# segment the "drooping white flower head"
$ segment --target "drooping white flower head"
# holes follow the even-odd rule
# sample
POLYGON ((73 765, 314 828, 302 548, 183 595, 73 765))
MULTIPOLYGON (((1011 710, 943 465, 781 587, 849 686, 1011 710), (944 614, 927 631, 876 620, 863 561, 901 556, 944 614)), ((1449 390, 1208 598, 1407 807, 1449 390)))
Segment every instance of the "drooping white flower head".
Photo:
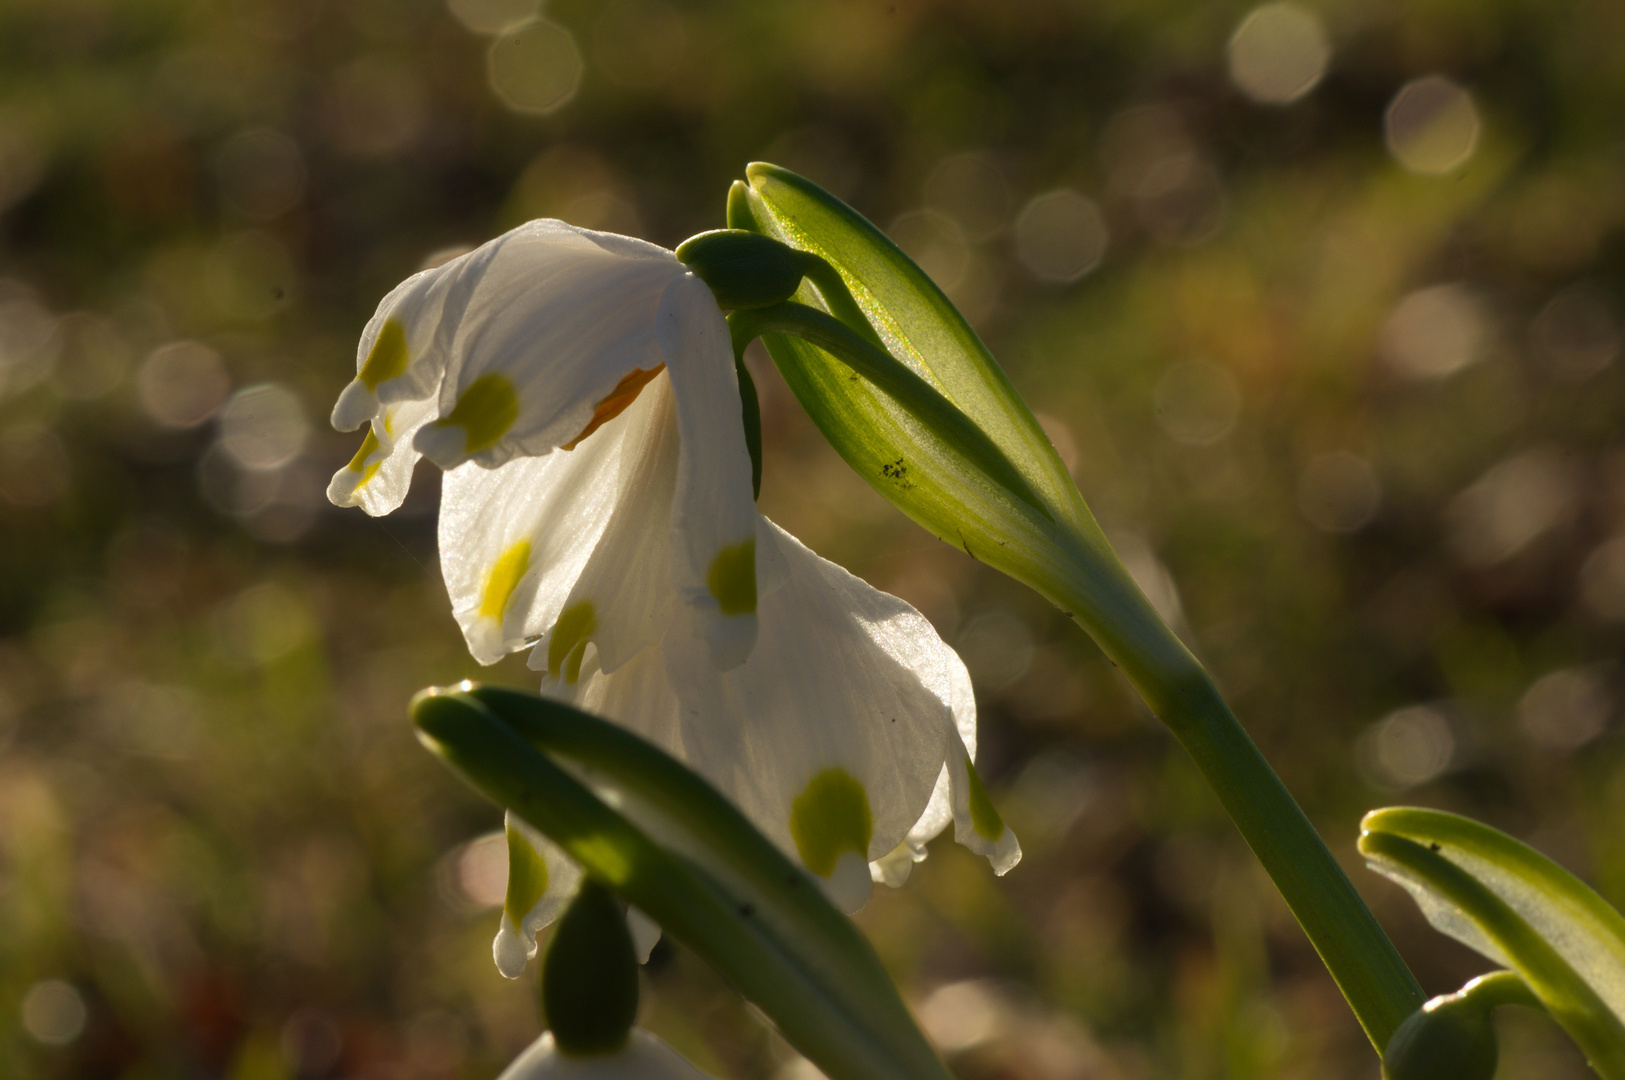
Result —
POLYGON ((368 442, 328 489, 335 502, 385 514, 401 503, 418 453, 449 471, 470 462, 490 472, 511 461, 528 462, 529 472, 503 487, 495 507, 446 500, 443 519, 507 541, 495 561, 446 560, 445 569, 471 649, 482 663, 492 663, 559 619, 558 593, 538 586, 590 551, 607 523, 605 494, 622 447, 574 456, 552 451, 571 450, 635 402, 646 385, 665 371, 672 386, 680 441, 671 518, 672 581, 676 591, 696 611, 717 668, 736 666, 749 651, 755 632, 755 512, 727 326, 708 288, 664 249, 636 240, 544 220, 530 222, 442 266, 416 274, 386 296, 362 335, 357 376, 340 395, 331 420, 342 431, 371 422, 368 442), (472 575, 480 587, 459 592, 472 575), (533 537, 552 546, 538 551, 533 537))
POLYGON ((533 1043, 499 1076, 497 1080, 713 1080, 710 1076, 689 1062, 659 1038, 641 1029, 633 1028, 624 1048, 612 1053, 586 1056, 567 1055, 557 1050, 551 1033, 545 1033, 533 1043))
MULTIPOLYGON (((757 827, 810 870, 846 911, 863 905, 875 879, 898 885, 929 840, 954 820, 956 837, 1006 871, 1021 853, 974 776, 975 704, 964 664, 917 612, 811 552, 755 511, 729 329, 709 289, 664 248, 538 220, 406 282, 385 297, 362 339, 356 376, 333 410, 336 427, 371 426, 360 453, 334 477, 329 498, 380 515, 400 505, 419 452, 445 468, 439 534, 442 573, 470 650, 484 664, 529 645, 545 691, 629 727, 688 763, 738 804, 757 827)), ((522 887, 511 889, 495 951, 504 972, 516 975, 578 879, 561 854, 533 834, 510 829, 510 856, 522 887)))

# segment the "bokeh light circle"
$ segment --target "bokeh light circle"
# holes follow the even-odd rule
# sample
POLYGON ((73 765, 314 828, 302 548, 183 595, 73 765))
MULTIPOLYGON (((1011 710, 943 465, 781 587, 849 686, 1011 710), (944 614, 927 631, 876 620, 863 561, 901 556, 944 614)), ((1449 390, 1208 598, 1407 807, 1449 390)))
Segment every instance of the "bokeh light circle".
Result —
POLYGON ((1452 172, 1467 162, 1475 151, 1480 133, 1480 120, 1476 106, 1469 92, 1450 80, 1438 75, 1431 75, 1408 82, 1393 98, 1385 112, 1385 138, 1390 152, 1405 168, 1421 174, 1440 175, 1452 172))
POLYGON ((1381 503, 1381 486, 1373 468, 1364 458, 1347 451, 1334 451, 1315 456, 1306 463, 1300 476, 1298 498, 1300 510, 1317 529, 1331 533, 1347 533, 1357 531, 1371 521, 1381 503))
POLYGON ((472 32, 483 34, 496 34, 511 26, 534 17, 539 5, 538 0, 447 0, 447 6, 454 17, 472 32))
POLYGON ((1103 258, 1108 244, 1109 231, 1099 207, 1092 200, 1071 189, 1059 189, 1034 196, 1021 211, 1014 226, 1017 258, 1032 275, 1042 281, 1060 283, 1075 281, 1097 267, 1103 258))
POLYGON ((1155 393, 1155 409, 1158 422, 1166 434, 1175 441, 1185 445, 1204 446, 1220 441, 1232 431, 1240 410, 1241 396, 1235 380, 1225 368, 1205 360, 1193 360, 1176 364, 1169 368, 1158 382, 1155 393))
POLYGON ((538 17, 510 27, 493 41, 487 55, 487 69, 491 88, 508 107, 516 111, 542 115, 552 113, 569 102, 575 96, 583 71, 582 55, 572 34, 565 27, 538 17))
POLYGON ((259 471, 277 469, 291 461, 303 448, 309 428, 301 402, 292 392, 276 384, 262 384, 244 388, 233 395, 220 411, 220 439, 223 449, 242 468, 259 471))
POLYGON ((1293 3, 1277 2, 1256 7, 1240 24, 1227 45, 1228 72, 1235 85, 1256 102, 1268 104, 1286 104, 1301 98, 1316 86, 1326 73, 1331 51, 1324 25, 1317 15, 1293 3))
POLYGON ((196 341, 180 341, 163 346, 153 352, 141 368, 137 382, 138 395, 144 411, 153 419, 165 427, 182 428, 194 427, 210 418, 220 407, 229 392, 230 380, 219 354, 211 348, 196 341))
POLYGON ((1442 379, 1476 363, 1482 357, 1488 334, 1487 320, 1481 302, 1469 288, 1459 283, 1445 283, 1416 290, 1403 297, 1386 318, 1379 340, 1381 354, 1391 370, 1408 378, 1422 380, 1442 379))
POLYGON ((88 1017, 88 1011, 82 997, 73 985, 61 979, 47 979, 34 984, 24 996, 21 1011, 22 1027, 37 1041, 47 1045, 64 1046, 76 1040, 83 1031, 88 1017))

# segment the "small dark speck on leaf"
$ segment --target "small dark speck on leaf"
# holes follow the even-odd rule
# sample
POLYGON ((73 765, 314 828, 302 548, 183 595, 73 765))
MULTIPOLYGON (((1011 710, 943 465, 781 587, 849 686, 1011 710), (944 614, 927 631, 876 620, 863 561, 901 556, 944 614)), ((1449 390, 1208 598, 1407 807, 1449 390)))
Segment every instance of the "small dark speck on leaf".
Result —
POLYGON ((286 296, 285 291, 282 287, 278 286, 272 288, 272 296, 274 300, 280 301, 286 296))
POLYGON ((1441 846, 1438 842, 1434 842, 1429 845, 1430 851, 1434 852, 1438 852, 1441 850, 1441 846))
POLYGON ((750 918, 754 913, 754 905, 747 903, 740 906, 739 911, 742 918, 750 918))

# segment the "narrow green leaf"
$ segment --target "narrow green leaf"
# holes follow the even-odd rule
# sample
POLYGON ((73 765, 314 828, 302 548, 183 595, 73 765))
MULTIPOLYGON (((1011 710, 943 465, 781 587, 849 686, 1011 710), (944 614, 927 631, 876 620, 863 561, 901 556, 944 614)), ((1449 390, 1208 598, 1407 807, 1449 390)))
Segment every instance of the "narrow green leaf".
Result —
POLYGON ((646 740, 619 726, 537 695, 502 687, 475 685, 467 692, 536 748, 579 765, 597 781, 615 788, 625 804, 645 807, 662 822, 661 840, 698 862, 710 875, 735 890, 760 896, 756 917, 774 925, 776 933, 808 943, 809 962, 857 996, 866 1011, 900 1025, 912 1025, 890 979, 862 935, 826 898, 814 879, 757 830, 734 805, 689 768, 646 740))
POLYGON ((795 303, 782 303, 730 315, 737 353, 742 343, 767 333, 791 333, 842 361, 945 443, 958 449, 974 468, 1014 494, 1048 521, 1054 518, 1013 463, 983 431, 924 378, 872 342, 822 310, 795 303))
MULTIPOLYGON (((862 313, 890 352, 917 368, 978 425, 1025 471, 1035 486, 1058 504, 1067 505, 1076 493, 1070 477, 1038 423, 980 339, 940 288, 887 236, 850 207, 803 177, 767 163, 753 163, 746 169, 753 225, 796 248, 817 254, 835 268, 862 313)), ((835 304, 831 312, 847 321, 835 304)))
POLYGON ((846 361, 795 334, 768 332, 761 337, 792 391, 831 444, 869 484, 934 535, 1028 584, 1075 614, 1094 632, 1112 634, 1111 626, 1156 618, 1118 561, 1047 439, 957 311, 902 252, 861 216, 805 180, 770 166, 751 166, 754 188, 736 182, 729 199, 729 226, 759 231, 817 256, 794 300, 830 315, 904 365, 970 421, 1022 482, 986 467, 990 457, 977 446, 923 421, 881 388, 855 372, 846 361))
POLYGON ((1413 808, 1391 808, 1372 812, 1362 822, 1361 850, 1371 867, 1408 889, 1433 927, 1515 971, 1586 1054, 1594 1070, 1610 1080, 1625 1080, 1625 918, 1579 879, 1528 846, 1488 826, 1451 813, 1413 808))
POLYGON ((727 981, 774 1020, 787 1039, 834 1080, 948 1080, 948 1074, 915 1025, 865 940, 823 897, 807 874, 790 864, 710 787, 674 760, 629 733, 554 702, 535 714, 595 729, 576 737, 576 744, 595 745, 608 728, 614 739, 580 758, 606 761, 629 754, 658 789, 687 785, 697 802, 688 817, 717 818, 728 836, 742 828, 755 836, 756 856, 770 848, 779 861, 749 875, 732 872, 725 854, 708 849, 706 830, 681 830, 697 849, 674 849, 663 829, 660 843, 535 747, 514 727, 466 691, 427 691, 413 702, 412 715, 423 742, 474 788, 545 833, 586 870, 658 922, 664 930, 705 957, 727 981), (783 872, 770 889, 760 874, 783 872))

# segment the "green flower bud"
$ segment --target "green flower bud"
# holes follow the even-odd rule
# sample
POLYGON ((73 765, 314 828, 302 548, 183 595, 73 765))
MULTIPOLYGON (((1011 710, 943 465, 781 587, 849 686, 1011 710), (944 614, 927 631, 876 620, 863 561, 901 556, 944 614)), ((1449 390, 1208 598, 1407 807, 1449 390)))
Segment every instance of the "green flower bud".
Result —
POLYGON ((1435 997, 1403 1022, 1390 1039, 1383 1057, 1384 1074, 1389 1080, 1491 1080, 1497 1068, 1498 1044, 1489 1008, 1460 994, 1435 997))
POLYGON ((637 1010, 639 994, 637 960, 621 903, 609 889, 588 877, 554 930, 541 972, 542 1006, 559 1052, 568 1056, 588 1056, 616 1052, 626 1044, 637 1010))
POLYGON ((677 247, 675 256, 711 288, 719 306, 725 309, 745 309, 765 307, 785 301, 794 294, 807 270, 811 257, 772 238, 756 233, 733 228, 702 233, 690 238, 677 247))

